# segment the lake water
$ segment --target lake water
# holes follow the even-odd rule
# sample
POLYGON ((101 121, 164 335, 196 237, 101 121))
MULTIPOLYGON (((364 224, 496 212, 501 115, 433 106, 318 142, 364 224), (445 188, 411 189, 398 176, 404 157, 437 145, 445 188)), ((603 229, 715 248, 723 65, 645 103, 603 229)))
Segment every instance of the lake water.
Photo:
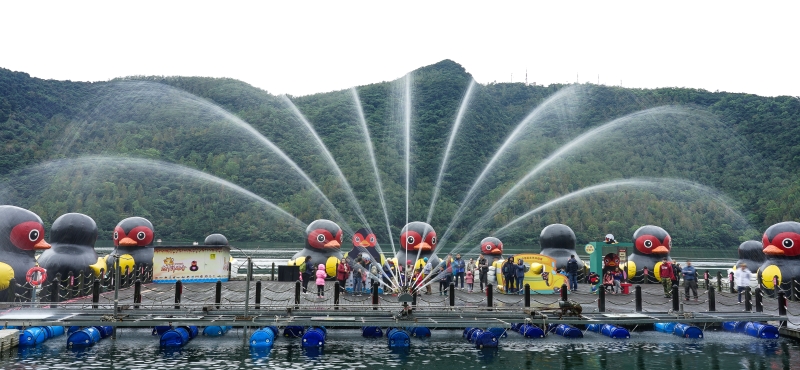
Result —
POLYGON ((351 329, 330 329, 325 350, 309 352, 300 347, 299 339, 278 338, 270 351, 251 352, 243 341, 241 329, 233 329, 224 336, 215 338, 200 336, 179 350, 164 350, 159 348, 158 339, 146 329, 120 329, 118 340, 104 339, 92 348, 81 351, 66 350, 66 336, 54 338, 34 349, 23 349, 0 358, 0 367, 6 369, 238 369, 265 368, 292 369, 330 369, 349 368, 372 369, 392 368, 403 369, 478 369, 483 368, 514 369, 787 369, 800 367, 800 346, 790 339, 762 340, 743 335, 708 330, 703 340, 689 340, 666 334, 650 331, 634 332, 629 340, 614 340, 589 331, 584 339, 570 340, 551 335, 543 339, 527 339, 514 332, 500 342, 500 348, 493 350, 477 350, 461 338, 461 331, 435 330, 431 339, 413 339, 411 348, 406 350, 390 350, 385 338, 373 339, 362 338, 359 331, 351 329))

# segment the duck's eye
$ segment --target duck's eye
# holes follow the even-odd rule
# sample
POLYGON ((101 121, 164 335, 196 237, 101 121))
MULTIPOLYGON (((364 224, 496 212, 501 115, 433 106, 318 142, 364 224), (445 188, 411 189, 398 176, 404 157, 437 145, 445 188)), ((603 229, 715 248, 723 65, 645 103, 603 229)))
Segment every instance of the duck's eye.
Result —
POLYGON ((118 232, 114 232, 113 237, 114 240, 116 240, 120 237, 119 236, 118 232))
POLYGON ((412 245, 415 243, 415 238, 412 236, 408 236, 407 239, 407 244, 412 245))
POLYGON ((38 240, 40 234, 38 230, 34 229, 29 232, 29 240, 33 242, 34 241, 38 240))
POLYGON ((145 239, 146 235, 143 231, 141 231, 137 233, 137 239, 140 240, 140 241, 145 239))
POLYGON ((794 243, 792 239, 788 238, 785 238, 782 243, 783 247, 786 248, 792 248, 794 243))
POLYGON ((647 248, 651 248, 653 244, 652 241, 648 240, 644 241, 644 246, 647 248))
POLYGON ((317 236, 317 241, 320 242, 324 242, 325 240, 325 236, 321 234, 317 236))

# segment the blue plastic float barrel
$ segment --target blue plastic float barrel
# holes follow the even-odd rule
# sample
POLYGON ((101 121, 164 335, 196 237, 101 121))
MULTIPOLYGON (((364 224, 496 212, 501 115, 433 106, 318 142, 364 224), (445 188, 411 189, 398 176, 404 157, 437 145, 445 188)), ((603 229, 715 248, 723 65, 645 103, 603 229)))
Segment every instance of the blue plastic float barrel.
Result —
POLYGON ((272 347, 274 343, 276 335, 276 331, 269 327, 265 327, 257 330, 251 335, 249 343, 250 343, 250 348, 264 349, 272 347))
POLYGON ((511 330, 514 331, 519 332, 519 330, 520 326, 525 325, 522 323, 512 323, 511 326, 511 330))
POLYGON ((779 336, 779 330, 775 326, 763 324, 756 322, 748 322, 744 327, 744 332, 748 335, 764 339, 777 339, 779 336))
POLYGON ((475 343, 475 342, 480 335, 484 332, 482 329, 477 328, 475 329, 470 331, 470 334, 468 338, 467 338, 470 343, 475 343))
POLYGON ((101 338, 100 332, 94 327, 87 327, 80 330, 76 331, 69 335, 67 342, 67 348, 83 348, 92 346, 100 340, 101 338))
POLYGON ((467 327, 463 330, 462 334, 462 338, 467 339, 468 339, 471 333, 469 332, 471 331, 476 329, 477 328, 467 327))
POLYGON ((496 348, 499 343, 498 338, 495 334, 488 330, 482 331, 475 336, 473 342, 478 349, 491 348, 496 348))
POLYGON ((163 347, 180 347, 184 345, 189 342, 190 336, 188 330, 184 327, 178 327, 167 331, 162 334, 160 338, 160 345, 163 347))
POLYGON ((372 338, 379 338, 383 336, 383 332, 381 328, 376 326, 364 326, 366 327, 362 327, 362 335, 363 337, 372 338))
POLYGON ((544 331, 536 325, 525 324, 519 327, 519 333, 528 338, 543 338, 545 335, 544 331))
POLYGON ((112 335, 113 333, 113 327, 111 326, 94 326, 95 329, 97 329, 102 339, 102 338, 106 338, 112 335))
POLYGON ((206 326, 203 330, 203 335, 208 336, 214 337, 221 336, 228 332, 232 327, 230 326, 223 326, 213 325, 211 326, 206 326))
POLYGON ((673 334, 679 336, 686 338, 690 338, 695 339, 703 338, 703 333, 701 329, 695 326, 688 324, 681 323, 677 323, 674 327, 673 334))
POLYGON ((493 328, 488 328, 487 331, 489 331, 493 333, 497 338, 505 338, 508 336, 507 331, 505 328, 501 328, 495 327, 493 328))
POLYGON ((410 347, 410 337, 407 332, 399 328, 392 328, 387 331, 388 344, 390 348, 403 347, 410 347))
POLYGON ((286 326, 284 329, 283 336, 286 337, 302 337, 306 329, 302 326, 286 326))
POLYGON ((593 332, 600 333, 600 332, 602 325, 603 324, 590 324, 586 326, 586 329, 593 332))
POLYGON ((558 324, 552 330, 555 334, 560 335, 566 338, 583 338, 583 332, 579 329, 573 326, 566 324, 558 324))
POLYGON ((157 335, 161 336, 162 335, 166 332, 172 329, 172 326, 156 326, 153 328, 152 335, 157 335))
POLYGON ((48 338, 51 338, 59 336, 64 334, 65 330, 63 326, 44 326, 46 333, 47 331, 48 338))
POLYGON ((304 347, 321 347, 325 345, 326 331, 321 327, 313 327, 308 329, 302 337, 301 345, 304 347))
POLYGON ((189 335, 189 340, 193 339, 199 335, 199 330, 197 326, 183 326, 187 331, 189 335))
POLYGON ((79 326, 70 326, 67 330, 66 334, 69 335, 77 331, 81 330, 81 327, 79 326))
POLYGON ((676 323, 672 322, 668 322, 666 323, 656 323, 655 322, 654 327, 656 331, 671 334, 673 333, 676 323))
POLYGON ((38 327, 30 327, 24 330, 20 333, 19 342, 19 346, 24 347, 37 345, 43 342, 48 339, 48 335, 45 327, 36 326, 38 327))
POLYGON ((610 324, 603 324, 600 329, 600 333, 614 339, 630 339, 630 334, 628 330, 622 327, 610 324))
POLYGON ((727 331, 736 332, 743 332, 745 325, 749 322, 743 321, 732 321, 728 322, 723 322, 722 324, 723 330, 727 331))
POLYGON ((424 338, 431 337, 431 330, 427 327, 406 327, 408 328, 404 328, 409 332, 411 336, 420 338, 424 338))

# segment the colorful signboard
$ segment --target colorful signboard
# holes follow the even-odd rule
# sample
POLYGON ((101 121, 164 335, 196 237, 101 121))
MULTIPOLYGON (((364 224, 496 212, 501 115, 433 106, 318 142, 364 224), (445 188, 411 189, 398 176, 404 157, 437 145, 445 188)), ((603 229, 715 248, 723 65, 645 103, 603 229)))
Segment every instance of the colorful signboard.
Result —
MULTIPOLYGON (((559 292, 562 284, 567 284, 567 280, 566 276, 559 274, 556 269, 556 263, 555 259, 544 255, 528 253, 513 255, 515 262, 522 259, 527 269, 525 273, 522 285, 529 284, 532 293, 543 294, 553 294, 559 292)), ((499 289, 504 290, 504 278, 500 272, 497 276, 499 285, 499 289)), ((505 260, 501 260, 494 263, 498 271, 500 271, 505 260)))
POLYGON ((230 246, 196 246, 180 247, 158 246, 154 248, 153 273, 153 282, 158 283, 174 283, 179 279, 182 283, 228 281, 228 276, 230 253, 230 246))

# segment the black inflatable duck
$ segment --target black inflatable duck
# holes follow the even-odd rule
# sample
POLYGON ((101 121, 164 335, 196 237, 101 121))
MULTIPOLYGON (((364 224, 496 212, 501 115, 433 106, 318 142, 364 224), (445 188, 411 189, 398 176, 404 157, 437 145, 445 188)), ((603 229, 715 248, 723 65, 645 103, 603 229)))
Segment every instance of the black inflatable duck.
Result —
POLYGON ((639 228, 635 231, 633 237, 635 246, 631 254, 628 258, 627 267, 629 277, 641 276, 644 267, 647 267, 651 273, 657 279, 661 278, 658 268, 664 257, 671 262, 670 253, 672 243, 670 235, 662 228, 654 225, 647 225, 639 228))
POLYGON ((89 279, 100 274, 100 269, 106 269, 105 259, 99 259, 94 248, 98 235, 98 229, 94 220, 89 216, 78 213, 68 213, 61 216, 54 221, 51 228, 50 237, 52 248, 43 252, 38 259, 39 265, 47 270, 48 281, 53 280, 59 273, 62 280, 67 278, 71 271, 76 278, 82 273, 85 278, 89 279))
POLYGON ((342 236, 342 231, 338 224, 332 221, 324 219, 314 220, 305 230, 305 245, 303 249, 296 253, 288 263, 290 265, 300 264, 303 262, 297 260, 301 257, 311 256, 312 267, 324 264, 328 277, 335 277, 337 264, 343 259, 341 250, 342 236))
POLYGON ((791 221, 787 221, 772 225, 764 233, 762 239, 762 245, 766 260, 761 266, 759 270, 758 277, 759 281, 768 289, 774 289, 773 277, 777 276, 779 286, 782 290, 786 290, 790 289, 790 282, 793 280, 800 282, 800 223, 791 221))
POLYGON ((481 253, 487 261, 487 266, 492 266, 494 262, 499 260, 503 260, 503 243, 498 238, 492 237, 487 237, 481 240, 480 245, 481 253))
POLYGON ((154 237, 154 229, 152 223, 147 219, 140 217, 131 217, 123 220, 118 223, 114 230, 113 237, 115 248, 113 252, 106 257, 106 263, 109 270, 114 268, 115 255, 119 255, 119 267, 124 274, 127 266, 132 272, 134 265, 142 266, 146 269, 152 269, 154 252, 153 248, 147 248, 152 244, 154 237))
MULTIPOLYGON (((14 278, 17 284, 25 285, 28 272, 36 266, 35 250, 49 249, 51 245, 44 241, 44 230, 43 223, 40 217, 31 211, 18 207, 4 204, 0 209, 0 301, 7 301, 7 290, 10 284, 10 280, 14 278)), ((17 294, 25 294, 28 289, 17 289, 17 294)))
POLYGON ((371 260, 375 261, 381 265, 385 263, 385 256, 377 250, 377 239, 373 232, 366 228, 362 228, 355 232, 352 238, 353 249, 345 254, 345 256, 355 259, 359 255, 366 253, 370 256, 371 260))
POLYGON ((733 269, 737 269, 743 262, 747 267, 747 269, 754 273, 758 271, 759 268, 766 260, 761 241, 744 241, 738 248, 738 253, 739 259, 733 269))
POLYGON ((433 263, 434 269, 440 262, 439 258, 435 255, 435 249, 438 241, 435 230, 428 223, 417 221, 408 223, 401 231, 400 240, 401 249, 396 256, 397 263, 402 266, 406 266, 406 261, 410 261, 415 268, 421 266, 422 262, 418 263, 418 259, 428 258, 428 263, 433 263))
POLYGON ((584 270, 584 263, 579 257, 575 249, 577 241, 575 234, 571 228, 562 224, 550 224, 541 231, 539 241, 541 248, 540 254, 550 257, 556 260, 556 269, 566 268, 570 255, 574 255, 578 263, 578 269, 579 273, 584 270))

